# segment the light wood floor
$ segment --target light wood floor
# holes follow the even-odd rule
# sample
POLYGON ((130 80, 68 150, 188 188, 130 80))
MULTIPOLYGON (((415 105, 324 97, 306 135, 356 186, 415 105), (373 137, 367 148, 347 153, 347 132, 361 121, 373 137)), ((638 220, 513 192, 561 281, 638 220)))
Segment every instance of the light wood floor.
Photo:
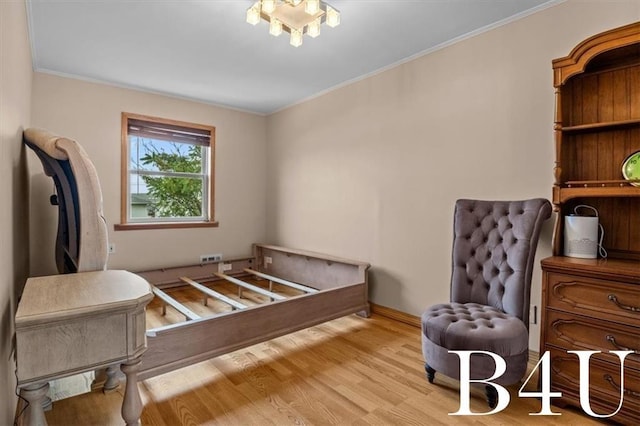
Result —
MULTIPOLYGON (((419 329, 379 316, 364 319, 353 315, 238 351, 139 383, 144 406, 141 420, 143 425, 326 425, 426 425, 443 424, 498 425, 538 424, 557 425, 586 425, 599 424, 575 410, 554 408, 562 416, 532 417, 527 414, 541 410, 538 400, 517 398, 517 388, 510 389, 512 398, 509 408, 498 414, 490 416, 452 417, 446 413, 458 411, 459 405, 458 383, 438 374, 434 385, 428 384, 424 375, 419 329)), ((108 394, 95 392, 55 402, 53 409, 46 416, 50 425, 121 425, 120 409, 122 390, 108 394)), ((481 389, 474 390, 471 407, 474 412, 488 411, 481 389)))

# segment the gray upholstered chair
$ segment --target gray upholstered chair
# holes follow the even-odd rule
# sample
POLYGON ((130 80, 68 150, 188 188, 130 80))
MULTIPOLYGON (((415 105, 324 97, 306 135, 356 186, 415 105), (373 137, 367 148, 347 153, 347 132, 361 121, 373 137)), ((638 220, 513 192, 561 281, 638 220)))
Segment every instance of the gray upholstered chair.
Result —
MULTIPOLYGON (((450 303, 433 305, 422 316, 422 345, 428 380, 433 383, 436 371, 459 380, 459 357, 455 354, 449 354, 448 350, 477 350, 488 351, 499 355, 505 359, 507 366, 506 372, 494 382, 507 386, 516 383, 525 375, 528 359, 528 330, 531 280, 536 249, 542 224, 551 214, 551 205, 546 199, 533 199, 521 201, 494 201, 458 200, 455 209, 450 303)), ((487 379, 495 373, 495 363, 491 357, 483 355, 472 355, 470 365, 470 379, 487 379)), ((497 402, 497 392, 493 386, 486 385, 488 404, 494 409, 497 402)))

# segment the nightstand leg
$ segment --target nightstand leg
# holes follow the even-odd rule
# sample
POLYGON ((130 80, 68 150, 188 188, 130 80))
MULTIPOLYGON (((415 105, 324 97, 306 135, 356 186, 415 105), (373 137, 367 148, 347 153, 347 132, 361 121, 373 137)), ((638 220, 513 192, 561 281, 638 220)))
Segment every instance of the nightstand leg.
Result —
POLYGON ((117 376, 118 372, 118 365, 112 365, 106 368, 106 374, 107 378, 103 387, 103 392, 106 393, 114 391, 119 387, 120 382, 117 376))
POLYGON ((29 402, 25 412, 25 424, 29 426, 46 426, 47 422, 45 416, 42 403, 49 390, 49 382, 39 383, 21 388, 21 396, 29 402))
POLYGON ((137 385, 137 373, 141 360, 138 358, 122 364, 120 368, 126 376, 126 381, 125 390, 122 408, 122 416, 128 426, 133 425, 140 425, 140 416, 143 408, 142 403, 137 385))

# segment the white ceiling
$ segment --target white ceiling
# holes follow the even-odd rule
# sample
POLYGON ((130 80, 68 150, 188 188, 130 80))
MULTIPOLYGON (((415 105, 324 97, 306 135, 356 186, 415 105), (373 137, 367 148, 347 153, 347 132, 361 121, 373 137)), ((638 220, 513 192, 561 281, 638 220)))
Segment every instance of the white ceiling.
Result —
POLYGON ((262 22, 254 27, 245 22, 245 11, 254 2, 246 0, 27 0, 34 70, 103 82, 265 114, 276 111, 382 69, 559 2, 544 0, 326 0, 341 12, 341 25, 335 28, 323 26, 321 35, 315 39, 305 36, 303 45, 297 48, 290 46, 286 33, 276 39, 268 34, 268 23, 262 22))

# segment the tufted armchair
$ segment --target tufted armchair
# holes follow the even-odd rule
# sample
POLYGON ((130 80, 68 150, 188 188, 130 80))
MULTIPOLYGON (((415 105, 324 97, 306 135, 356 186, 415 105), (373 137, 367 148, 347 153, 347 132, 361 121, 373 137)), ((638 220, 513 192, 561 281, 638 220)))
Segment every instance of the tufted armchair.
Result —
MULTIPOLYGON (((528 359, 528 330, 531 280, 536 249, 542 224, 551 214, 551 205, 546 199, 533 199, 521 201, 492 201, 460 200, 456 202, 454 217, 454 233, 450 303, 435 305, 426 310, 422 317, 422 345, 428 381, 433 384, 436 371, 459 380, 459 357, 455 354, 449 354, 448 350, 479 350, 492 352, 504 358, 507 365, 507 371, 494 382, 504 385, 516 384, 525 375, 528 359)), ((470 362, 471 379, 485 379, 491 377, 495 371, 495 363, 489 356, 473 355, 470 362)), ((497 402, 497 393, 494 387, 487 385, 486 390, 489 405, 494 408, 497 402)))

